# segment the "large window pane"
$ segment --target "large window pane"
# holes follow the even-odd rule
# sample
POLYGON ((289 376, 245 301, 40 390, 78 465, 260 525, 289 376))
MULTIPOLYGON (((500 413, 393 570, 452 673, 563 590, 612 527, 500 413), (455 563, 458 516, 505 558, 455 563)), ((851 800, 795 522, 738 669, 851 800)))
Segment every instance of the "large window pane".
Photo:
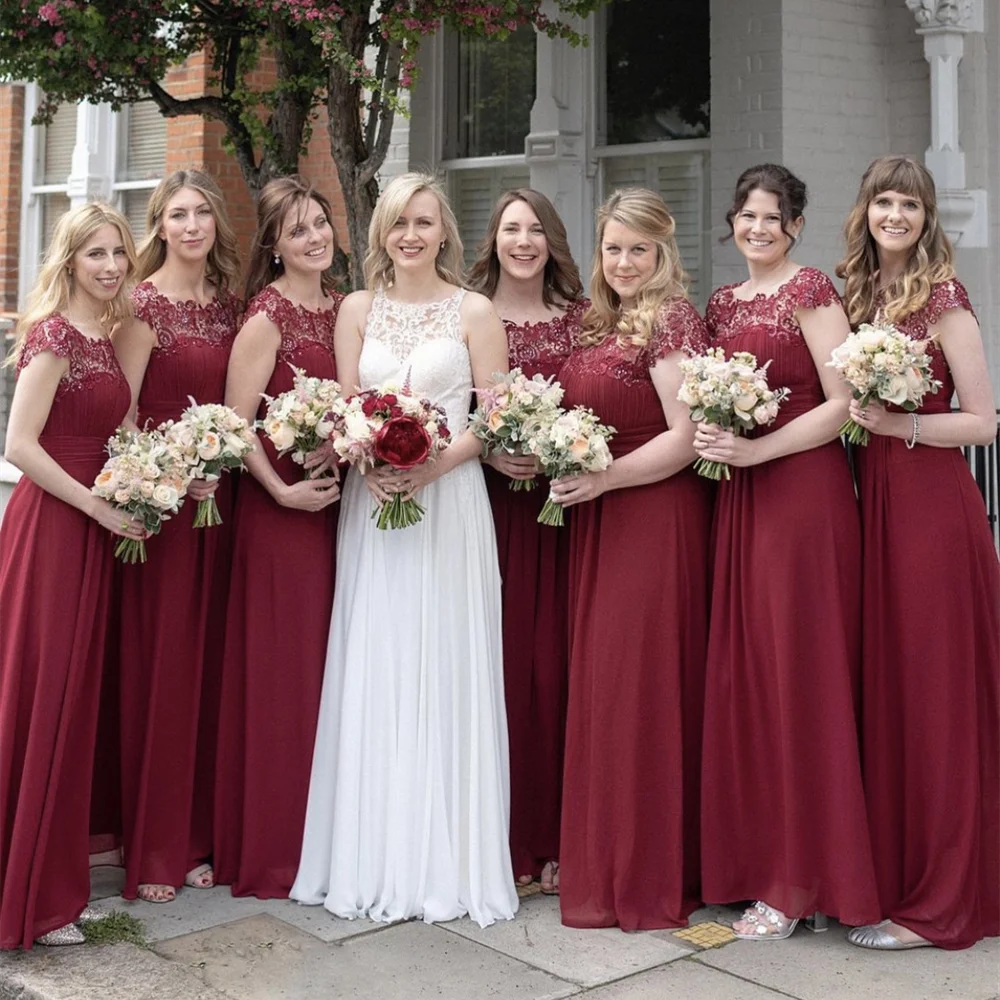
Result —
POLYGON ((445 40, 445 102, 447 110, 444 143, 444 157, 450 159, 523 153, 525 138, 530 130, 530 113, 535 97, 536 38, 532 27, 522 27, 503 41, 470 38, 449 31, 445 40))
POLYGON ((702 137, 710 133, 710 66, 709 3, 705 0, 678 0, 669 4, 659 0, 615 0, 606 10, 606 142, 610 145, 702 137))
POLYGON ((118 153, 115 181, 124 182, 159 179, 164 175, 166 156, 166 121, 153 101, 144 101, 130 105, 121 112, 122 117, 118 129, 118 153))

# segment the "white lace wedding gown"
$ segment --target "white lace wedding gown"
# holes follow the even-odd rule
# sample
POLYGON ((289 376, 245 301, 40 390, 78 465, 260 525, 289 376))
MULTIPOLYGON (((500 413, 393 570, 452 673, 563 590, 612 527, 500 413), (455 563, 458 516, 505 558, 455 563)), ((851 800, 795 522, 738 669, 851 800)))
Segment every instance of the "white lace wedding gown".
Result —
MULTIPOLYGON (((513 915, 518 905, 508 849, 509 781, 502 669, 500 583, 491 512, 479 462, 468 461, 429 485, 417 497, 427 510, 418 526, 380 531, 370 516, 375 504, 360 475, 350 470, 341 502, 336 587, 300 865, 290 896, 303 903, 320 904, 337 916, 389 921, 418 917, 429 923, 468 915, 482 926, 513 915)), ((378 291, 367 319, 358 375, 362 388, 408 377, 412 391, 443 405, 454 438, 467 428, 473 375, 458 316, 463 290, 446 300, 428 305, 397 304, 378 291)))

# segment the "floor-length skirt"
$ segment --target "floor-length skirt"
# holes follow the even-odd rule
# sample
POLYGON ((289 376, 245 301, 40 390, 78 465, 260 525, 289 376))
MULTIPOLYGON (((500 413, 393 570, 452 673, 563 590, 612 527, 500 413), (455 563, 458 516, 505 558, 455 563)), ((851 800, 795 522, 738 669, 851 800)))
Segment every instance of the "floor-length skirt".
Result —
POLYGON ((303 903, 322 904, 335 915, 389 921, 418 917, 428 922, 445 921, 467 914, 482 926, 513 915, 517 907, 508 847, 508 761, 502 671, 500 585, 492 521, 479 465, 467 462, 426 487, 418 498, 427 511, 419 525, 381 532, 370 517, 374 502, 358 472, 349 472, 342 507, 337 560, 341 569, 335 596, 300 867, 290 895, 303 903))
POLYGON ((909 451, 901 441, 876 435, 857 458, 865 549, 864 600, 863 769, 882 913, 942 948, 964 949, 983 937, 1000 935, 1000 570, 982 499, 959 450, 919 447, 909 451))

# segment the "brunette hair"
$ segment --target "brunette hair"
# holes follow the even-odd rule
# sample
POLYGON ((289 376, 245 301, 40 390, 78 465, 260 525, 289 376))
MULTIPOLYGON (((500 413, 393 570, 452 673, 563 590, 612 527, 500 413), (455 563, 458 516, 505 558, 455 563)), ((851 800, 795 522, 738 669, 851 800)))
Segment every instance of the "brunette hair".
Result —
MULTIPOLYGON (((284 273, 284 261, 274 259, 274 249, 280 237, 285 220, 291 212, 296 211, 301 219, 311 199, 319 205, 331 228, 334 250, 337 246, 336 232, 333 226, 333 214, 329 200, 312 186, 306 179, 296 174, 271 180, 261 189, 257 205, 257 227, 251 242, 245 289, 245 301, 249 302, 257 293, 284 273)), ((332 266, 321 275, 321 285, 325 295, 334 289, 336 281, 332 266)))
POLYGON ((207 256, 206 275, 219 291, 227 291, 239 283, 240 265, 237 239, 229 218, 222 193, 214 179, 201 170, 177 170, 162 180, 153 191, 148 202, 146 218, 147 233, 138 252, 137 281, 143 281, 162 267, 166 259, 166 243, 160 236, 163 214, 169 201, 182 189, 187 188, 198 192, 209 205, 215 222, 215 240, 207 256))
POLYGON ((584 347, 599 343, 614 331, 621 345, 645 346, 651 338, 659 309, 667 300, 680 297, 687 299, 688 277, 683 269, 675 238, 675 221, 661 197, 653 191, 640 188, 628 188, 615 191, 597 212, 594 260, 591 278, 591 305, 583 316, 580 342, 584 347), (638 233, 656 246, 657 268, 637 294, 634 306, 623 310, 619 295, 608 285, 603 273, 602 247, 605 228, 610 221, 615 221, 638 233))
POLYGON ((457 222, 447 197, 441 185, 433 175, 422 173, 408 173, 394 177, 377 201, 369 226, 367 251, 364 262, 365 287, 374 291, 391 285, 394 280, 394 267, 385 246, 391 230, 413 196, 423 191, 430 191, 439 201, 442 222, 444 247, 440 248, 434 261, 438 276, 450 284, 462 286, 463 246, 459 233, 457 222))
POLYGON ((502 193, 493 209, 486 232, 477 249, 477 256, 469 270, 466 283, 470 289, 477 291, 492 299, 498 285, 501 267, 496 250, 496 243, 503 214, 513 202, 522 201, 533 211, 541 226, 547 243, 549 256, 544 268, 542 296, 545 306, 556 306, 556 295, 568 303, 578 300, 584 294, 579 272, 570 250, 565 227, 552 202, 542 193, 530 188, 521 188, 502 193))
POLYGON ((882 313, 888 322, 897 323, 927 304, 934 284, 954 278, 953 245, 939 223, 934 181, 929 171, 914 159, 902 156, 884 156, 873 160, 863 175, 856 201, 845 223, 846 253, 836 268, 836 274, 845 280, 844 298, 848 317, 852 325, 872 319, 876 310, 878 260, 877 245, 868 225, 868 210, 872 201, 882 192, 891 191, 921 200, 925 211, 923 231, 913 247, 903 272, 886 292, 882 313))
POLYGON ((794 221, 802 217, 807 204, 807 189, 805 183, 785 167, 777 164, 765 163, 747 168, 738 178, 732 204, 725 217, 730 231, 728 236, 723 237, 723 241, 730 239, 734 232, 734 220, 744 206, 753 190, 760 190, 776 196, 781 214, 781 229, 794 245, 796 238, 788 228, 794 221))
POLYGON ((125 278, 113 299, 109 301, 100 322, 109 329, 132 314, 131 289, 136 268, 136 250, 128 222, 118 210, 104 203, 94 202, 82 205, 65 213, 57 222, 36 282, 28 297, 26 307, 16 326, 14 344, 3 365, 15 365, 20 357, 26 334, 39 322, 54 314, 62 312, 68 307, 73 293, 75 280, 70 269, 72 258, 102 226, 111 225, 118 229, 128 260, 128 267, 125 278))

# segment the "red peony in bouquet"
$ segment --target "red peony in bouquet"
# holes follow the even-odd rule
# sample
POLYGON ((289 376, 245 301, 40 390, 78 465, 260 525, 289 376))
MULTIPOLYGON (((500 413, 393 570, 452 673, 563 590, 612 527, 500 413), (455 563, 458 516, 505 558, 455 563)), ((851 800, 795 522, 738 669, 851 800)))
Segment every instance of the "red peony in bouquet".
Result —
MULTIPOLYGON (((357 467, 362 476, 371 468, 386 465, 398 470, 407 470, 434 458, 451 440, 443 409, 426 399, 410 395, 406 385, 401 391, 392 383, 363 391, 340 402, 328 416, 334 427, 328 439, 340 458, 357 467)), ((413 498, 406 499, 399 493, 372 511, 380 529, 407 527, 422 520, 425 508, 413 498)))

